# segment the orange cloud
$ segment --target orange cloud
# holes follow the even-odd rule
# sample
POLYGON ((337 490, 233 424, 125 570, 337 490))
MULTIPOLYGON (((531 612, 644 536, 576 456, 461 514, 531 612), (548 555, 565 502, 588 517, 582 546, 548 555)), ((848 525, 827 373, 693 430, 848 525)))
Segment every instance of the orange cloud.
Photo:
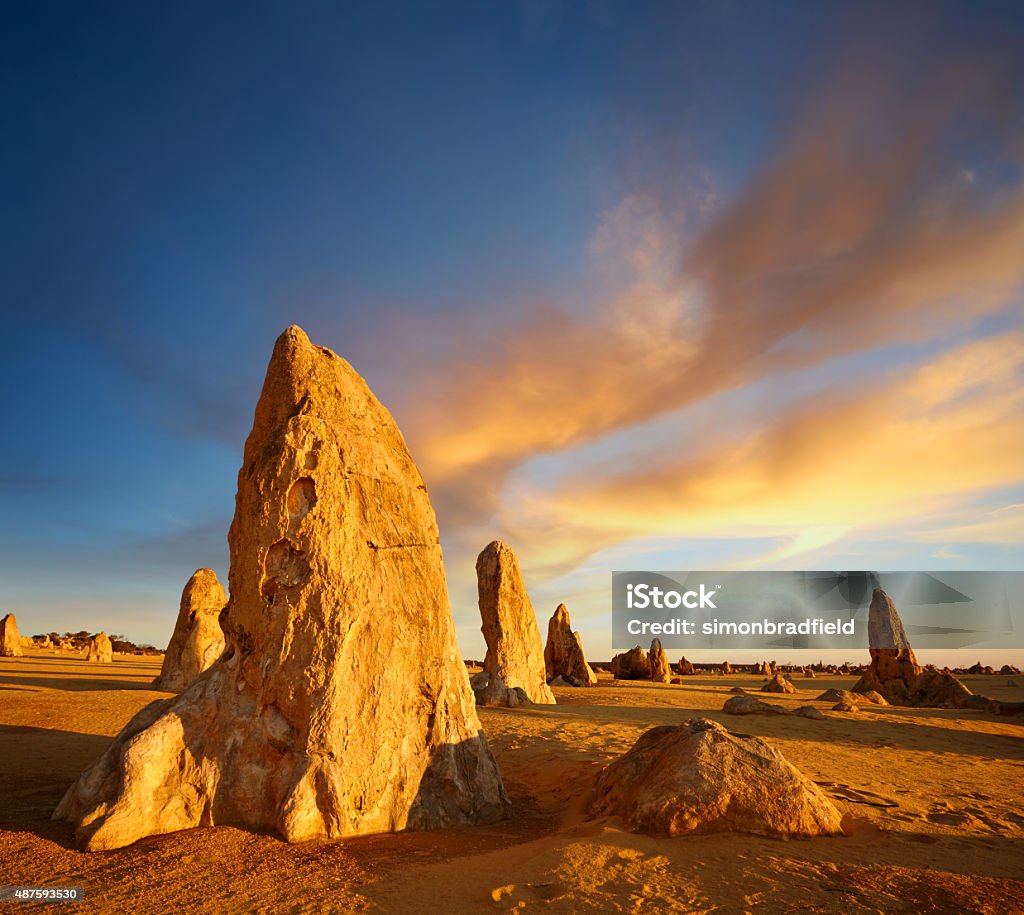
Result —
MULTIPOLYGON (((897 91, 862 61, 831 85, 795 121, 786 146, 735 200, 706 225, 696 216, 708 203, 700 190, 690 210, 668 212, 652 194, 636 194, 602 217, 591 247, 594 283, 603 293, 588 306, 537 305, 528 315, 491 314, 460 330, 417 394, 401 405, 401 419, 445 521, 485 521, 496 509, 509 471, 538 455, 564 451, 700 401, 715 394, 882 344, 931 339, 1011 304, 1024 279, 1024 193, 1020 187, 978 180, 948 141, 970 112, 987 154, 1000 145, 1008 129, 992 99, 1003 89, 988 71, 961 67, 954 79, 925 73, 916 90, 897 91)), ((717 477, 709 482, 740 503, 757 479, 717 477)))
MULTIPOLYGON (((608 474, 578 466, 550 488, 521 487, 503 506, 501 521, 538 568, 566 569, 596 550, 616 542, 641 537, 792 537, 790 545, 762 560, 774 561, 819 547, 854 531, 879 531, 887 534, 979 493, 1024 482, 1024 385, 1024 333, 1014 332, 963 345, 906 374, 897 371, 870 388, 852 393, 840 387, 803 402, 743 437, 668 461, 661 452, 633 455, 635 470, 608 474)), ((990 518, 976 536, 1013 533, 1021 540, 1020 518, 990 518)))

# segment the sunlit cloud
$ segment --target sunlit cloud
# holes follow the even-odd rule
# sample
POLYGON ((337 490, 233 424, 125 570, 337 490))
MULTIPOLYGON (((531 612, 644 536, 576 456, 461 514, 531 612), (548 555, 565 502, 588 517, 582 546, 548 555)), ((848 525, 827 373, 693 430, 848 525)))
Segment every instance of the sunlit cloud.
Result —
MULTIPOLYGON (((771 563, 811 552, 854 531, 885 531, 982 493, 1024 482, 1020 455, 1024 450, 1024 333, 1011 332, 962 345, 916 368, 891 370, 884 379, 852 391, 841 385, 800 402, 733 441, 719 441, 708 449, 680 441, 676 458, 664 451, 634 453, 631 469, 607 474, 582 465, 570 468, 552 486, 534 487, 523 481, 503 503, 501 523, 536 561, 552 568, 573 563, 615 541, 643 537, 781 537, 784 542, 771 552, 751 559, 751 564, 771 563)), ((1021 537, 1020 512, 994 512, 977 525, 967 525, 963 537, 1021 537)), ((955 529, 934 539, 957 541, 955 529)))
MULTIPOLYGON (((667 206, 654 190, 630 195, 600 218, 589 247, 592 298, 587 304, 540 302, 525 316, 490 312, 467 323, 429 369, 429 381, 400 404, 402 421, 444 520, 459 526, 493 519, 510 473, 540 455, 565 452, 713 397, 883 345, 938 341, 1014 304, 1024 278, 1024 191, 1008 177, 984 181, 957 144, 943 145, 967 121, 977 129, 973 157, 994 156, 1015 126, 984 114, 1002 88, 997 75, 962 65, 955 81, 940 76, 900 91, 876 92, 886 82, 862 62, 847 62, 843 71, 800 111, 783 148, 729 203, 710 209, 703 179, 682 205, 667 206)), ((704 479, 703 490, 715 489, 717 504, 743 505, 762 485, 751 473, 704 479)), ((857 407, 849 406, 849 423, 858 423, 857 407)), ((840 479, 823 479, 822 485, 844 486, 840 479)), ((730 460, 742 461, 748 442, 730 460)), ((811 422, 801 432, 814 437, 811 422)))

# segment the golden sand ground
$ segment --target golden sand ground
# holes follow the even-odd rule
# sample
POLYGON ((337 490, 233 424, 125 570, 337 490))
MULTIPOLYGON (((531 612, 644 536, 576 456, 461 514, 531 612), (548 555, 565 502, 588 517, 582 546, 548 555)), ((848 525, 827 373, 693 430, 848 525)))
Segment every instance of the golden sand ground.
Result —
MULTIPOLYGON (((980 712, 867 708, 855 716, 830 712, 828 703, 816 703, 829 718, 728 717, 719 712, 731 686, 757 687, 761 679, 743 676, 687 678, 686 685, 613 684, 606 678, 593 690, 555 689, 559 705, 526 710, 484 709, 480 715, 514 803, 514 819, 489 827, 369 837, 328 844, 288 845, 275 838, 228 827, 199 829, 148 839, 114 852, 87 854, 73 850, 71 826, 48 819, 64 790, 139 708, 161 695, 150 688, 161 658, 116 657, 112 665, 89 664, 69 656, 30 651, 27 658, 0 660, 0 884, 74 884, 86 886, 87 900, 70 911, 219 912, 582 912, 1024 912, 1024 722, 980 712), (770 738, 797 767, 825 788, 851 816, 852 834, 842 838, 782 841, 732 834, 662 840, 625 833, 610 822, 588 822, 582 811, 594 772, 651 726, 679 722, 696 714, 713 718, 735 731, 770 738)), ((997 698, 1019 700, 1024 694, 1024 678, 965 678, 971 688, 997 698)), ((798 696, 770 696, 771 701, 796 706, 830 687, 850 687, 855 678, 797 679, 798 696)), ((26 912, 41 907, 18 903, 4 908, 26 912)))

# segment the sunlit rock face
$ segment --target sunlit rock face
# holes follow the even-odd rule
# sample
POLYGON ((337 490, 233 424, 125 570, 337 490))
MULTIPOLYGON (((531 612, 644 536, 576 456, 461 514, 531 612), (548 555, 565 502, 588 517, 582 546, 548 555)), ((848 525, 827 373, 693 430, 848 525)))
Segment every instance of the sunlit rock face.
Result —
POLYGON ((101 632, 90 638, 89 642, 86 648, 86 660, 92 662, 111 663, 113 659, 112 642, 105 632, 101 632))
POLYGON ((219 658, 226 646, 219 618, 227 603, 227 596, 213 569, 202 568, 196 571, 185 585, 173 634, 166 650, 161 672, 153 684, 159 690, 182 691, 219 658))
POLYGON ((276 831, 289 841, 491 822, 509 814, 509 804, 498 769, 480 727, 466 671, 457 647, 435 517, 425 487, 394 421, 353 368, 331 351, 311 344, 302 329, 291 327, 276 341, 239 474, 235 516, 229 533, 231 598, 225 617, 225 654, 179 696, 153 703, 142 710, 68 791, 54 814, 76 823, 78 842, 88 850, 119 848, 145 836, 203 825, 229 823, 276 831))
POLYGON ((628 752, 600 771, 594 783, 591 814, 618 816, 629 829, 657 836, 675 836, 731 831, 780 836, 811 836, 835 834, 841 832, 841 814, 820 788, 787 761, 777 749, 761 738, 734 735, 715 721, 692 718, 678 727, 660 726, 645 732, 628 752))
POLYGON ((547 684, 544 651, 534 609, 527 593, 516 555, 509 544, 496 540, 487 545, 477 558, 476 567, 482 628, 487 650, 483 665, 484 670, 499 677, 509 688, 522 688, 532 703, 555 704, 555 698, 547 684))
POLYGON ((597 676, 586 661, 579 633, 572 630, 569 614, 565 604, 559 604, 548 623, 548 635, 544 651, 546 677, 549 683, 559 677, 572 686, 592 686, 597 684, 597 676))
POLYGON ((14 614, 8 612, 0 622, 0 657, 19 657, 23 656, 22 645, 22 639, 19 632, 14 614))

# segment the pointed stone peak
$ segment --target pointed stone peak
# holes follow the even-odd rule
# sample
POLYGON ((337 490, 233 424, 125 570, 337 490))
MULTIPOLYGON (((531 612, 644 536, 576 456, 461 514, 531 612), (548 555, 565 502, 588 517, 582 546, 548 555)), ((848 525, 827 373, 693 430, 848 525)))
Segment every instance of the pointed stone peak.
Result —
POLYGON ((910 650, 911 646, 896 608, 893 602, 885 591, 880 588, 875 588, 869 609, 868 626, 869 648, 873 649, 902 650, 910 650))

